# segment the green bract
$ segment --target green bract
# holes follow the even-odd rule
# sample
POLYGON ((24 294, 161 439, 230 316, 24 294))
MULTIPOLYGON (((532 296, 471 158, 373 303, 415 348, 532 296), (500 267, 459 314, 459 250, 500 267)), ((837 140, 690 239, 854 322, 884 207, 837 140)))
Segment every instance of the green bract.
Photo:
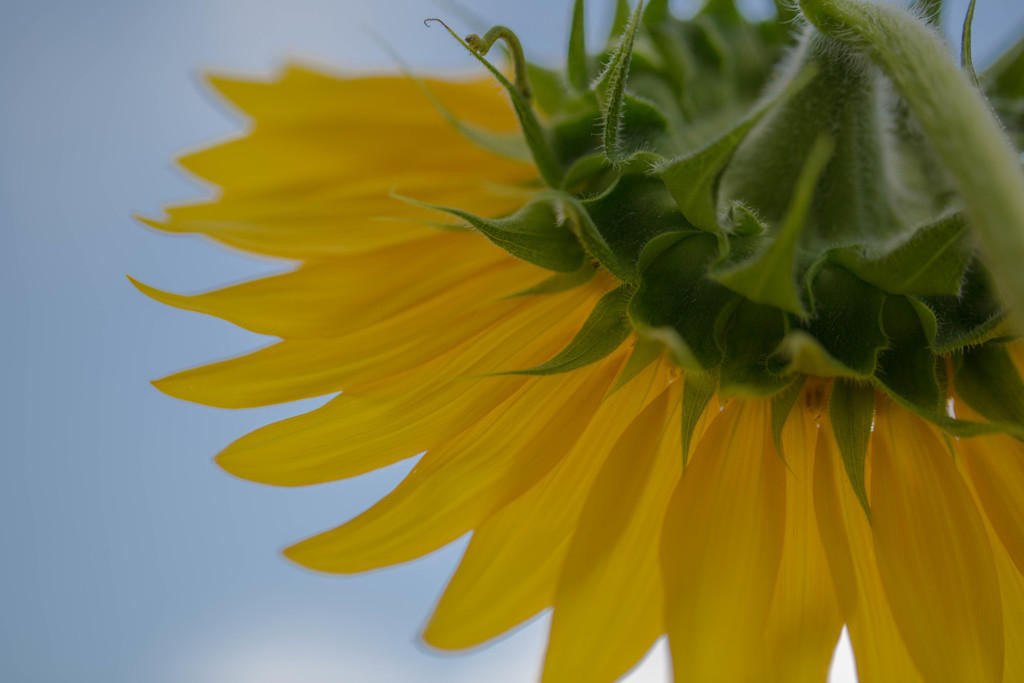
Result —
MULTIPOLYGON (((576 286, 602 267, 622 282, 602 300, 569 348, 529 373, 565 372, 606 357, 634 332, 640 337, 627 376, 633 375, 665 348, 688 374, 683 410, 696 415, 713 394, 773 396, 773 428, 780 429, 807 376, 835 378, 831 421, 857 493, 865 501, 862 472, 875 388, 955 434, 1024 430, 1024 386, 1002 346, 1007 339, 1006 302, 1024 302, 1024 179, 1018 154, 990 112, 994 111, 1013 140, 1024 139, 1024 40, 977 77, 984 94, 960 68, 928 22, 904 10, 853 0, 805 0, 798 15, 780 6, 778 19, 748 21, 730 0, 710 0, 690 19, 672 18, 663 0, 630 9, 618 1, 614 35, 600 52, 588 52, 583 39, 584 2, 576 0, 565 75, 526 63, 515 40, 507 40, 514 61, 530 78, 529 88, 498 76, 513 98, 528 148, 546 186, 519 213, 492 220, 447 209, 514 255, 557 272, 540 292, 576 286), (992 423, 968 423, 945 414, 950 387, 992 423)), ((936 16, 941 2, 926 5, 936 16)))

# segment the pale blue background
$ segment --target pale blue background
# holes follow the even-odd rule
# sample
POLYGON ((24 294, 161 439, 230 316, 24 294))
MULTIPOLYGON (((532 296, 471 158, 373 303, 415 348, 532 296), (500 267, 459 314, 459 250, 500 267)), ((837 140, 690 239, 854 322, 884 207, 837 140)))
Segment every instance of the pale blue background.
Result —
MULTIPOLYGON (((364 69, 391 64, 365 29, 372 26, 422 69, 474 69, 474 64, 442 31, 423 28, 422 17, 459 15, 422 0, 180 0, 160 3, 135 0, 5 0, 0 6, 0 290, 0 441, 3 451, 0 503, 0 680, 15 683, 218 683, 482 681, 528 681, 537 673, 545 626, 543 620, 490 648, 464 657, 440 656, 415 643, 417 632, 459 556, 464 541, 410 565, 350 578, 313 575, 281 560, 278 548, 354 516, 393 487, 410 463, 351 481, 295 490, 270 488, 233 479, 211 464, 211 456, 241 433, 322 402, 240 412, 219 411, 166 398, 148 385, 149 379, 263 344, 259 338, 217 320, 166 308, 140 296, 124 279, 125 272, 162 288, 191 292, 280 266, 228 253, 198 239, 169 237, 146 230, 129 219, 132 212, 155 213, 162 204, 203 192, 169 164, 175 153, 236 131, 239 122, 214 105, 195 77, 208 66, 263 74, 291 54, 364 69)), ((558 60, 565 37, 570 0, 477 1, 470 6, 489 21, 518 28, 531 58, 558 60)), ((980 0, 975 30, 980 62, 1024 22, 1024 7, 1014 0, 980 0)), ((634 680, 663 680, 664 650, 654 656, 634 680)), ((604 16, 592 16, 594 36, 604 34, 604 16)), ((964 3, 958 2, 948 18, 958 22, 964 3)))

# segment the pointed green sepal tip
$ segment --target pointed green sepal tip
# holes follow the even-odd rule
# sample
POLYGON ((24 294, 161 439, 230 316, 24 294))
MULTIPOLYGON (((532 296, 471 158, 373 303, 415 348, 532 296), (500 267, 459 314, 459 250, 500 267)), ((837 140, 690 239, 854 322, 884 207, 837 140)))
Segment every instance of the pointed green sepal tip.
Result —
POLYGON ((717 272, 712 275, 715 280, 755 302, 771 305, 802 317, 808 316, 796 286, 795 260, 798 240, 805 225, 818 180, 831 158, 835 147, 834 141, 830 136, 823 134, 818 137, 805 162, 796 185, 789 210, 776 236, 754 257, 723 272, 717 272))
POLYGON ((463 220, 497 246, 520 259, 549 270, 573 274, 584 265, 585 255, 579 243, 569 229, 562 225, 554 209, 548 202, 540 201, 529 203, 508 218, 486 219, 457 208, 436 205, 393 194, 398 199, 415 206, 443 212, 463 220))
MULTIPOLYGON (((509 96, 518 119, 524 138, 539 172, 544 181, 551 187, 560 187, 562 180, 562 170, 554 155, 546 134, 530 104, 525 60, 520 64, 517 60, 515 64, 517 71, 516 78, 519 85, 513 85, 480 51, 480 45, 472 46, 441 20, 436 18, 427 18, 423 23, 428 26, 433 22, 440 23, 456 41, 474 56, 494 77, 504 88, 509 96)), ((486 41, 480 38, 481 44, 486 41)))
POLYGON ((684 471, 688 463, 693 445, 692 441, 699 420, 716 391, 718 382, 716 372, 688 372, 683 380, 683 390, 681 406, 681 452, 684 471))
POLYGON ((819 67, 813 63, 805 65, 766 97, 741 120, 720 137, 699 149, 662 165, 658 170, 661 178, 677 202, 680 209, 689 222, 700 229, 713 233, 718 233, 721 229, 717 208, 717 185, 720 177, 737 148, 751 130, 771 108, 780 104, 809 84, 819 72, 819 67))
POLYGON ((829 416, 834 436, 842 458, 849 482, 869 521, 871 514, 866 488, 865 467, 868 445, 873 423, 875 394, 873 387, 869 384, 849 380, 839 379, 834 382, 829 402, 829 416))
POLYGON ((624 31, 621 41, 597 83, 596 90, 603 103, 604 111, 602 122, 602 142, 605 155, 614 164, 618 164, 625 160, 626 156, 622 149, 621 134, 626 93, 626 86, 629 74, 635 38, 639 25, 643 2, 639 1, 624 31))
POLYGON ((586 48, 585 33, 585 0, 575 0, 574 4, 568 52, 567 68, 570 85, 578 91, 584 91, 588 89, 589 83, 589 77, 586 48))
POLYGON ((1024 428, 1024 384, 1010 356, 1005 344, 989 342, 963 351, 955 356, 954 375, 954 385, 957 395, 975 411, 992 422, 1014 424, 1024 428))
POLYGON ((782 442, 782 433, 789 416, 801 395, 807 380, 807 375, 801 374, 796 377, 788 386, 778 393, 772 396, 770 405, 771 413, 771 426, 773 443, 781 459, 786 463, 786 457, 782 442))
POLYGON ((609 396, 625 386, 661 356, 664 351, 664 346, 656 341, 638 337, 630 356, 609 392, 609 396))
POLYGON ((629 294, 627 287, 623 285, 607 293, 600 299, 580 330, 563 350, 550 360, 532 368, 510 372, 504 374, 550 375, 568 372, 602 360, 616 350, 626 339, 632 331, 627 321, 625 312, 629 294))

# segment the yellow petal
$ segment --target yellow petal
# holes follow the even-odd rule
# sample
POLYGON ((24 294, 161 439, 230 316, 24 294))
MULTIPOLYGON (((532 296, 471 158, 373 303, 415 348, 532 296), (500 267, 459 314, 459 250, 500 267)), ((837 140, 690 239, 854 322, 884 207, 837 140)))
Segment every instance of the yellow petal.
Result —
POLYGON ((992 540, 999 580, 1004 620, 1004 640, 1005 646, 1003 683, 1012 683, 1024 681, 1024 578, 1004 548, 999 545, 997 539, 992 540))
POLYGON ((532 281, 539 279, 540 270, 520 263, 473 235, 448 233, 428 239, 353 257, 303 265, 294 271, 191 296, 168 293, 137 283, 142 292, 169 305, 218 317, 258 333, 288 338, 330 337, 352 332, 419 305, 431 305, 440 310, 464 309, 483 300, 504 296, 522 287, 523 280, 532 281), (396 262, 407 264, 398 273, 393 269, 396 262))
POLYGON ((546 683, 614 681, 638 661, 664 629, 663 594, 659 579, 657 551, 665 510, 674 485, 681 473, 681 428, 678 405, 680 393, 677 381, 639 413, 612 448, 589 492, 568 549, 556 591, 549 643, 542 680, 546 683))
POLYGON ((814 456, 818 429, 812 412, 799 403, 792 412, 782 433, 782 443, 789 467, 786 484, 786 524, 782 555, 773 599, 764 633, 761 669, 764 681, 784 683, 817 682, 824 681, 843 622, 820 536, 814 508, 813 493, 814 456))
POLYGON ((872 528, 879 571, 895 621, 918 668, 928 681, 1001 681, 1003 664, 1003 623, 998 578, 983 522, 947 448, 925 423, 908 412, 885 402, 878 412, 872 439, 873 454, 871 503, 873 512, 872 528))
POLYGON ((506 263, 489 269, 428 300, 413 304, 406 310, 344 336, 324 339, 289 339, 242 356, 184 371, 153 382, 158 389, 175 397, 224 408, 243 408, 296 400, 352 388, 417 369, 425 369, 468 345, 473 345, 478 337, 499 322, 519 316, 526 307, 538 305, 537 299, 522 297, 495 300, 487 294, 496 295, 521 287, 529 271, 506 263))
MULTIPOLYGON (((891 613, 875 560, 875 551, 869 522, 847 478, 826 412, 822 414, 814 466, 814 505, 822 543, 825 549, 837 597, 848 628, 855 655, 859 679, 864 683, 913 683, 922 679, 908 653, 891 613)), ((869 483, 872 454, 869 447, 866 479, 869 483)))
MULTIPOLYGON (((210 84, 240 110, 261 122, 277 125, 290 125, 297 121, 322 120, 333 123, 360 124, 369 119, 366 108, 353 106, 353 102, 373 102, 372 120, 400 125, 437 117, 436 110, 412 79, 401 77, 373 77, 347 78, 343 75, 333 75, 315 68, 292 63, 275 79, 260 79, 215 75, 207 77, 210 84)), ((440 81, 424 78, 423 83, 460 116, 491 129, 508 130, 515 128, 516 122, 508 103, 489 80, 457 81, 440 81)))
POLYGON ((676 681, 733 681, 760 680, 761 674, 750 654, 760 648, 772 601, 782 551, 786 508, 786 471, 771 442, 767 401, 737 399, 730 402, 706 431, 670 503, 661 542, 662 567, 664 574, 669 641, 676 681))
POLYGON ((286 486, 304 485, 354 476, 420 453, 471 427, 527 383, 524 376, 503 376, 475 379, 466 376, 502 370, 530 367, 553 356, 573 337, 601 292, 601 284, 596 282, 560 295, 543 297, 490 329, 456 353, 450 353, 418 369, 397 376, 384 378, 372 386, 353 388, 315 411, 260 428, 232 443, 216 459, 230 473, 251 480, 286 486))
POLYGON ((353 573, 410 560, 437 549, 484 522, 500 508, 526 491, 560 462, 589 423, 625 358, 621 351, 595 366, 558 376, 533 378, 513 397, 504 403, 499 415, 431 449, 391 494, 345 525, 306 540, 287 549, 286 556, 305 566, 322 571, 353 573))
MULTIPOLYGON (((987 436, 983 439, 966 439, 957 441, 958 457, 957 462, 970 488, 976 503, 981 503, 986 529, 989 536, 999 578, 999 584, 1002 601, 1004 625, 1004 683, 1013 683, 1024 680, 1024 578, 1007 549, 1000 540, 992 524, 992 518, 982 498, 984 489, 978 487, 967 461, 977 455, 964 453, 963 446, 977 442, 984 443, 993 437, 987 436)), ((957 411, 958 416, 965 411, 957 411)))
POLYGON ((985 513, 1019 571, 1024 572, 1024 446, 1013 438, 1003 435, 987 435, 983 437, 959 440, 957 449, 970 475, 985 513))
POLYGON ((603 402, 595 417, 573 449, 557 467, 528 492, 503 508, 474 533, 465 555, 438 604, 424 633, 425 640, 436 647, 452 649, 474 646, 508 630, 552 603, 557 579, 568 544, 593 481, 612 446, 640 410, 667 386, 671 370, 660 363, 655 363, 619 391, 603 402))

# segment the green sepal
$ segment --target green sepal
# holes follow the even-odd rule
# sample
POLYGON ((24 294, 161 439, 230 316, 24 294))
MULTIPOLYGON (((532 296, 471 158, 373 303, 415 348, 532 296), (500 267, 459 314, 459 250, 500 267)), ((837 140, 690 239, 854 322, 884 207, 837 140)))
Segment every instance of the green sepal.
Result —
POLYGON ((615 0, 615 9, 612 24, 609 35, 608 40, 609 45, 622 34, 629 20, 631 14, 628 0, 615 0))
POLYGON ((646 336, 664 341, 685 370, 701 370, 713 368, 721 362, 722 354, 715 336, 708 333, 715 327, 722 312, 739 296, 706 277, 707 266, 717 257, 717 245, 714 236, 703 233, 666 233, 647 244, 639 259, 640 285, 629 304, 628 311, 633 327, 646 336))
MULTIPOLYGON (((563 80, 562 74, 556 71, 528 61, 527 66, 527 72, 532 91, 533 100, 541 111, 549 115, 554 115, 562 111, 571 95, 563 80)), ((526 149, 528 158, 530 150, 526 149)))
POLYGON ((611 166, 605 156, 599 152, 595 152, 578 157, 572 164, 567 171, 563 181, 564 189, 571 192, 579 185, 592 182, 595 178, 611 170, 611 166))
POLYGON ((659 171, 662 180, 671 192, 683 214, 690 223, 707 232, 716 233, 720 230, 716 207, 716 184, 719 176, 729 161, 736 148, 749 131, 765 112, 767 108, 760 108, 752 113, 737 126, 707 146, 682 158, 670 162, 659 171))
POLYGON ((532 286, 511 294, 503 298, 511 298, 527 296, 547 295, 559 293, 576 288, 590 281, 597 272, 597 268, 589 261, 585 261, 581 268, 574 272, 568 273, 557 273, 532 286))
POLYGON ((687 372, 683 379, 683 390, 681 404, 681 454, 684 471, 688 464, 694 431, 702 414, 715 393, 717 386, 717 378, 714 372, 687 372))
POLYGON ((643 15, 643 20, 646 25, 654 25, 663 22, 668 15, 668 0, 650 0, 647 8, 643 15))
POLYGON ((626 319, 625 309, 629 296, 628 286, 623 285, 607 293, 600 299, 580 330, 563 350, 550 360, 528 369, 513 371, 504 374, 549 375, 564 373, 589 365, 605 358, 617 349, 632 331, 626 319))
POLYGON ((441 22, 444 27, 467 51, 483 65, 505 89, 510 98, 524 137, 533 157, 536 166, 542 178, 550 187, 561 187, 562 170, 556 161, 543 129, 527 99, 523 95, 492 63, 475 50, 461 37, 445 24, 441 22))
POLYGON ((577 238, 587 253, 614 276, 625 282, 633 282, 637 279, 635 269, 626 266, 612 250, 591 218, 586 208, 581 202, 574 197, 566 193, 559 193, 555 195, 563 202, 568 209, 567 213, 574 225, 577 238))
POLYGON ((636 174, 621 175, 602 195, 581 202, 604 241, 615 255, 618 262, 628 275, 625 281, 635 281, 638 276, 637 267, 643 248, 653 239, 663 233, 693 230, 678 211, 672 197, 658 179, 636 174))
POLYGON ((705 3, 698 13, 698 17, 703 16, 710 16, 724 23, 733 24, 739 24, 743 22, 743 17, 738 9, 734 0, 706 0, 705 3))
POLYGON ((642 338, 638 338, 629 358, 616 380, 608 395, 612 394, 625 386, 657 359, 664 351, 664 345, 656 341, 642 338))
POLYGON ((635 37, 639 24, 644 0, 640 0, 637 5, 623 33, 621 41, 595 87, 604 109, 602 124, 602 140, 604 153, 613 164, 620 162, 624 157, 621 147, 620 133, 622 128, 626 84, 628 79, 635 37))
POLYGON ((866 379, 870 377, 870 373, 854 370, 837 359, 812 335, 801 329, 793 329, 786 335, 770 357, 769 364, 773 371, 781 375, 805 374, 821 377, 842 377, 866 379))
POLYGON ((985 93, 991 97, 1014 99, 1024 97, 1024 36, 1005 52, 987 69, 981 75, 981 80, 985 93))
POLYGON ((760 235, 766 233, 767 227, 760 219, 752 209, 739 201, 732 201, 727 215, 729 220, 729 227, 728 231, 730 234, 743 237, 760 235))
POLYGON ((1006 309, 1000 302, 988 272, 979 260, 975 260, 964 273, 962 286, 959 295, 925 296, 919 298, 935 318, 935 334, 931 344, 935 353, 942 355, 981 341, 995 330, 1005 317, 1006 309))
POLYGON ((768 358, 776 350, 788 331, 788 321, 784 313, 773 307, 755 303, 748 300, 741 300, 729 317, 724 334, 724 351, 720 374, 720 391, 722 395, 767 396, 776 393, 792 381, 792 377, 780 376, 769 367, 768 358))
POLYGON ((575 0, 574 4, 568 51, 567 70, 570 84, 577 90, 582 91, 588 89, 589 81, 586 46, 585 41, 585 0, 575 0))
POLYGON ((967 349, 954 357, 954 386, 957 393, 976 412, 995 423, 1009 423, 1024 427, 1024 384, 1004 345, 996 343, 988 343, 967 349))
POLYGON ((970 0, 966 13, 963 25, 961 47, 961 67, 965 70, 972 81, 976 86, 980 87, 978 76, 973 63, 972 50, 972 28, 975 5, 975 0, 970 0))
POLYGON ((925 329, 920 320, 916 309, 905 296, 887 296, 883 310, 882 321, 884 330, 889 339, 889 346, 879 355, 879 367, 874 378, 890 392, 926 411, 941 412, 943 397, 936 371, 938 358, 930 347, 925 329))
POLYGON ((968 238, 968 226, 962 213, 951 213, 929 224, 916 228, 906 240, 882 254, 872 253, 862 247, 842 247, 830 251, 830 259, 842 265, 863 280, 891 294, 936 295, 955 295, 959 293, 965 272, 972 258, 971 247, 968 238))
POLYGON ((378 43, 389 55, 394 60, 399 71, 416 85, 444 120, 467 139, 483 150, 508 158, 523 161, 532 161, 532 155, 521 133, 498 133, 464 121, 453 112, 447 106, 422 79, 415 75, 412 69, 397 51, 383 39, 379 39, 378 43))
POLYGON ((807 379, 807 375, 801 373, 784 389, 772 396, 770 405, 771 413, 771 427, 773 442, 780 457, 786 463, 786 459, 781 438, 784 427, 793 408, 801 395, 807 379))
POLYGON ((550 203, 543 201, 529 203, 507 218, 486 219, 457 208, 435 205, 395 195, 401 200, 416 206, 442 211, 465 221, 497 246, 518 258, 546 269, 566 273, 574 273, 582 267, 585 259, 585 253, 573 233, 561 224, 556 213, 550 203))
POLYGON ((873 420, 875 395, 873 387, 869 384, 843 379, 834 381, 829 402, 829 414, 834 436, 851 486, 870 522, 871 513, 866 490, 865 471, 866 458, 873 420))
POLYGON ((714 233, 720 230, 716 206, 717 182, 736 149, 752 128, 770 108, 799 91, 813 80, 819 69, 815 65, 809 63, 771 97, 752 110, 747 116, 730 130, 711 143, 683 157, 669 162, 660 168, 660 176, 673 195, 687 220, 700 229, 714 233))
POLYGON ((928 410, 894 393, 887 387, 876 380, 875 388, 881 391, 898 404, 916 415, 930 422, 950 435, 962 438, 968 438, 998 433, 1004 433, 1024 441, 1024 429, 1015 424, 1003 423, 985 423, 951 417, 946 413, 935 410, 928 410))
POLYGON ((830 137, 819 136, 805 162, 795 188, 789 210, 775 238, 767 243, 766 247, 752 258, 727 270, 713 273, 712 277, 722 284, 756 302, 773 306, 806 318, 806 313, 796 286, 795 260, 797 244, 813 199, 815 187, 834 150, 834 144, 830 137))
MULTIPOLYGON (((799 328, 804 330, 833 358, 850 371, 836 374, 865 378, 874 374, 880 350, 886 347, 887 339, 881 325, 881 314, 885 296, 877 289, 865 283, 838 265, 825 263, 817 269, 811 284, 813 315, 807 320, 799 323, 799 328)), ((792 369, 808 372, 809 368, 796 368, 792 369)))

